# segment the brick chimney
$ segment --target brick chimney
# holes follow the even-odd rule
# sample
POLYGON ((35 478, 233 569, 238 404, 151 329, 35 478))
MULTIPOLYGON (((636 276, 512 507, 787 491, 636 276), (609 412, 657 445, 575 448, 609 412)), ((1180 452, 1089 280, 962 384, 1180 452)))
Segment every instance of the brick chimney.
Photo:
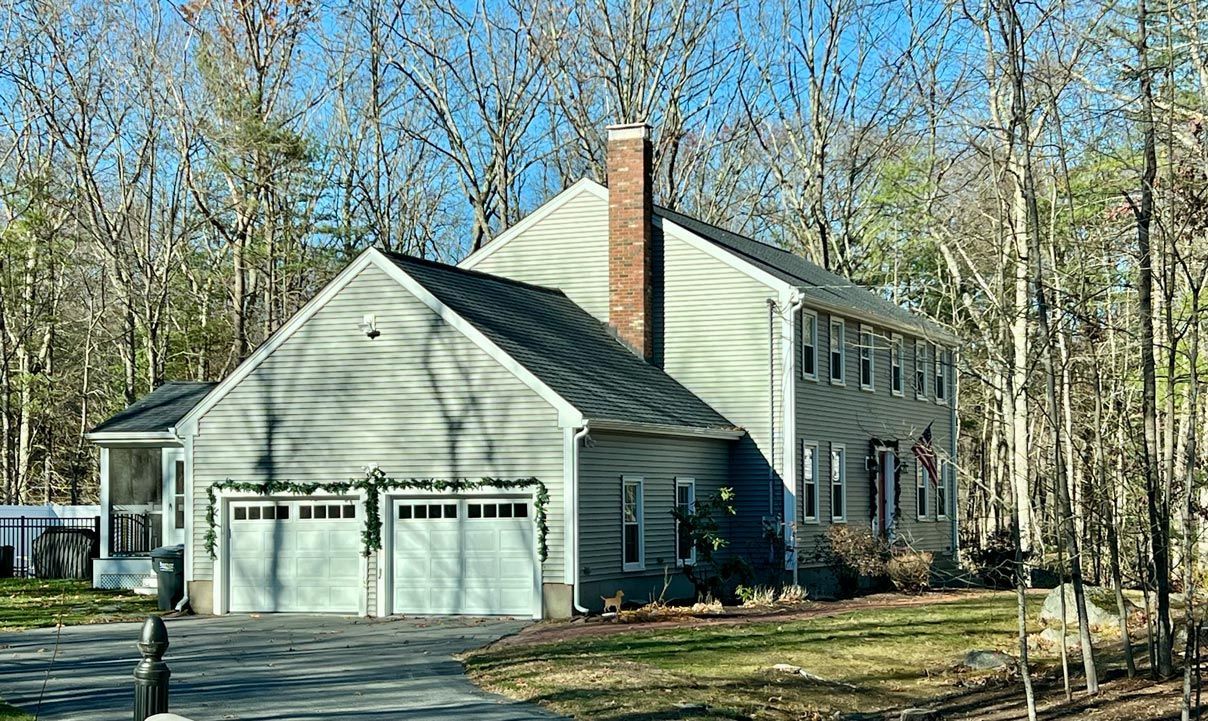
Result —
POLYGON ((651 171, 652 155, 649 124, 643 123, 608 126, 607 177, 609 192, 609 321, 620 339, 649 361, 653 361, 655 352, 655 291, 654 266, 655 262, 651 171))

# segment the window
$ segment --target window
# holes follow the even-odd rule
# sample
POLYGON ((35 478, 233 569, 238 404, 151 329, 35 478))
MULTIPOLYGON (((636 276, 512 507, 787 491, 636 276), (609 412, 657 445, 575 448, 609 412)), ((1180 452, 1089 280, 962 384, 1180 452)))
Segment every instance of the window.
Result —
POLYGON ((929 475, 922 463, 916 461, 916 509, 918 518, 923 519, 928 515, 927 511, 929 475))
POLYGON ((176 460, 174 466, 174 471, 175 475, 174 480, 173 502, 174 520, 174 529, 183 529, 185 525, 185 503, 184 499, 185 495, 184 485, 185 481, 185 465, 183 460, 176 460))
POLYGON ((921 399, 925 398, 927 394, 927 378, 928 370, 927 363, 926 344, 922 341, 915 340, 915 388, 916 398, 921 399))
POLYGON ((901 336, 894 335, 891 339, 890 350, 891 372, 891 393, 896 396, 903 396, 903 386, 904 380, 903 376, 902 353, 902 340, 901 336))
POLYGON ((801 471, 802 483, 802 517, 805 522, 817 523, 819 519, 818 470, 817 445, 803 441, 801 453, 802 465, 801 471))
POLYGON ((955 485, 952 483, 954 469, 950 462, 946 461, 941 461, 940 472, 941 475, 940 482, 936 490, 936 512, 937 518, 943 519, 948 517, 949 513, 949 488, 955 485))
POLYGON ((860 387, 865 390, 874 390, 874 364, 875 360, 874 353, 874 335, 872 329, 866 326, 861 326, 859 336, 860 380, 860 387))
POLYGON ((932 356, 935 360, 935 393, 937 403, 947 404, 947 369, 949 361, 948 351, 939 350, 934 344, 932 347, 932 356))
POLYGON ((818 321, 816 313, 806 309, 801 310, 802 334, 801 373, 803 378, 817 381, 817 337, 818 321))
POLYGON ((845 447, 838 444, 831 444, 830 472, 831 476, 831 513, 832 521, 839 522, 845 521, 846 498, 845 488, 846 484, 845 457, 845 447))
POLYGON ((845 383, 844 368, 845 357, 844 340, 844 334, 845 330, 844 321, 840 319, 831 319, 829 344, 830 352, 830 379, 832 383, 841 385, 845 383))
MULTIPOLYGON (((696 551, 692 536, 687 525, 680 523, 677 517, 676 526, 676 557, 678 565, 691 565, 695 563, 696 557, 696 551)), ((676 478, 676 504, 681 514, 691 514, 695 507, 695 480, 691 478, 676 478)))
POLYGON ((643 479, 639 477, 623 477, 622 511, 623 525, 623 571, 640 570, 644 569, 643 528, 643 479))

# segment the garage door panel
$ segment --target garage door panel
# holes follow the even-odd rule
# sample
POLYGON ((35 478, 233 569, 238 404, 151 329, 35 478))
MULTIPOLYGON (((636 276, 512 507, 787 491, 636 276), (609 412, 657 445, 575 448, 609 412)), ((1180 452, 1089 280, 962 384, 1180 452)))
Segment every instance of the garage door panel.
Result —
POLYGON ((360 526, 356 520, 345 519, 341 509, 334 518, 315 518, 316 507, 342 509, 348 502, 279 501, 233 502, 229 513, 228 540, 230 611, 272 611, 357 613, 365 590, 361 581, 360 526), (300 510, 304 507, 309 509, 307 518, 300 510))
POLYGON ((392 558, 394 611, 398 613, 437 614, 532 615, 534 600, 534 533, 528 505, 515 499, 463 498, 455 501, 419 499, 394 501, 391 514, 394 525, 392 558))

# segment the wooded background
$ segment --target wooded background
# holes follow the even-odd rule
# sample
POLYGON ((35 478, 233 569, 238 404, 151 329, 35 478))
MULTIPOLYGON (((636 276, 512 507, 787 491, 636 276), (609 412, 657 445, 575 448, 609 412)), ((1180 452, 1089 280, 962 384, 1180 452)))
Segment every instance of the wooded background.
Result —
POLYGON ((1196 0, 1158 3, 862 0, 558 0, 455 2, 444 0, 198 0, 186 3, 0 0, 0 470, 4 502, 94 501, 97 470, 83 431, 166 379, 221 379, 359 250, 371 244, 454 262, 582 175, 603 180, 605 125, 643 119, 655 126, 656 201, 797 252, 952 327, 968 341, 960 356, 960 499, 966 544, 985 545, 1020 521, 1020 544, 1038 560, 1072 549, 1090 579, 1107 579, 1116 565, 1130 585, 1189 568, 1200 501, 1203 398, 1198 391, 1201 291, 1208 273, 1208 17, 1196 0))

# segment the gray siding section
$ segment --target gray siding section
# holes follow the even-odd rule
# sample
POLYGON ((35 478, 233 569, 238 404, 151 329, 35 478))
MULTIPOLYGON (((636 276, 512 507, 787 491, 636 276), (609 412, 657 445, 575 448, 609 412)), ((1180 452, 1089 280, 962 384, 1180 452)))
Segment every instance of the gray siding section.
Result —
MULTIPOLYGON (((952 459, 955 419, 951 405, 941 405, 935 401, 934 370, 928 366, 926 400, 917 400, 914 388, 914 338, 903 337, 903 397, 893 396, 890 387, 890 331, 873 325, 874 391, 861 389, 859 375, 860 322, 845 318, 845 387, 829 383, 829 363, 830 315, 818 311, 819 349, 817 382, 798 377, 796 396, 796 432, 799 451, 802 440, 817 444, 820 512, 818 524, 801 524, 801 453, 797 453, 798 546, 802 565, 811 565, 818 540, 830 524, 830 447, 834 443, 846 445, 847 523, 853 527, 871 528, 871 476, 865 465, 871 438, 898 442, 902 484, 896 534, 917 549, 946 553, 952 548, 951 520, 936 518, 934 487, 928 487, 928 506, 924 519, 920 521, 916 501, 915 469, 918 463, 910 449, 929 423, 933 423, 933 444, 940 459, 952 459)), ((951 395, 953 386, 950 372, 948 387, 951 395)), ((798 316, 796 338, 801 338, 798 316)), ((949 509, 956 505, 950 497, 949 509)))
POLYGON ((227 479, 256 482, 271 479, 299 481, 340 481, 362 476, 364 465, 376 463, 394 478, 538 477, 549 487, 549 558, 543 569, 547 581, 563 581, 562 438, 555 409, 378 268, 370 265, 202 418, 194 445, 193 576, 199 580, 212 579, 212 561, 204 551, 206 490, 211 483, 227 479), (357 328, 364 314, 375 313, 381 336, 371 341, 357 328))
POLYGON ((783 326, 777 307, 770 331, 768 301, 778 295, 768 286, 670 235, 665 241, 664 370, 732 422, 744 428, 748 435, 735 444, 732 460, 732 480, 740 513, 731 547, 755 560, 767 560, 767 545, 762 538, 762 519, 769 515, 769 461, 772 457, 773 425, 776 433, 776 457, 771 498, 775 515, 779 513, 784 491, 778 471, 783 454, 782 394, 780 345, 783 326), (769 389, 770 357, 775 370, 775 384, 769 389), (775 417, 771 417, 769 405, 774 403, 775 417))
POLYGON ((608 320, 608 203, 588 191, 583 191, 475 265, 472 269, 547 287, 561 289, 572 301, 603 322, 608 320))
MULTIPOLYGON (((611 595, 619 588, 625 590, 628 601, 647 602, 652 594, 657 598, 663 586, 665 574, 674 579, 681 575, 676 566, 674 517, 670 514, 675 499, 676 477, 695 478, 697 498, 702 502, 728 483, 730 441, 705 439, 591 432, 590 441, 580 452, 580 575, 584 605, 594 610, 599 606, 597 595, 611 595), (622 476, 641 476, 643 480, 645 571, 624 572, 622 560, 622 476)), ((685 595, 685 585, 677 582, 670 593, 678 596, 685 595)))

